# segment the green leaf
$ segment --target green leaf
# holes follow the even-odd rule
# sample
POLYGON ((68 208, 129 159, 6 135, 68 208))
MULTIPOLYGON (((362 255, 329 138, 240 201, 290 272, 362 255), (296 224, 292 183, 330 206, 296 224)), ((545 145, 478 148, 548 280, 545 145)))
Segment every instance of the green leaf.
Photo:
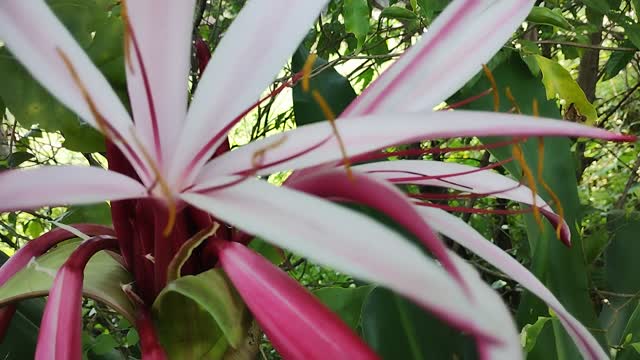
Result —
MULTIPOLYGON (((45 254, 33 260, 31 264, 14 275, 4 286, 0 287, 0 305, 23 299, 46 296, 53 282, 57 270, 67 259, 79 244, 80 240, 71 240, 59 245, 45 254)), ((132 278, 123 266, 110 255, 104 252, 100 252, 92 257, 84 271, 83 295, 106 304, 133 322, 134 318, 134 309, 121 288, 121 284, 132 283, 132 278)))
POLYGON ((566 30, 570 30, 574 28, 571 25, 564 17, 561 12, 559 8, 553 9, 537 6, 533 7, 530 13, 526 19, 527 21, 535 23, 555 26, 566 30))
POLYGON ((535 323, 526 325, 522 328, 521 335, 521 342, 524 349, 527 353, 531 352, 534 348, 539 335, 542 331, 547 322, 547 321, 551 319, 550 317, 538 317, 535 323))
POLYGON ((279 265, 286 259, 284 252, 281 250, 259 238, 255 238, 249 243, 249 248, 250 248, 258 253, 275 265, 279 265))
POLYGON ((160 339, 170 358, 181 359, 197 359, 206 358, 216 359, 226 352, 228 346, 236 348, 241 345, 247 332, 249 320, 249 315, 244 304, 235 290, 220 269, 213 269, 197 275, 185 276, 171 282, 163 289, 156 299, 153 305, 153 312, 160 339))
POLYGON ((603 14, 604 14, 608 13, 611 9, 609 5, 606 0, 582 0, 583 3, 588 7, 594 10, 603 14))
POLYGON ((624 29, 626 34, 630 41, 636 48, 640 49, 640 24, 623 24, 624 29))
POLYGON ((539 55, 533 55, 537 61, 543 75, 543 82, 546 89, 547 99, 553 99, 558 95, 561 99, 565 100, 567 106, 573 103, 581 114, 587 117, 587 123, 592 124, 596 122, 597 118, 597 113, 595 107, 587 100, 586 96, 576 81, 572 78, 570 73, 566 69, 556 62, 539 55))
MULTIPOLYGON (((607 290, 614 293, 633 294, 640 292, 640 284, 637 278, 637 274, 640 269, 640 264, 637 260, 637 256, 640 252, 640 242, 637 241, 637 237, 640 232, 640 213, 635 212, 628 215, 621 211, 612 213, 608 218, 607 227, 612 236, 609 245, 605 251, 604 258, 605 264, 604 273, 607 290)), ((604 306, 600 317, 601 323, 606 324, 608 341, 614 344, 620 344, 625 337, 631 334, 634 341, 640 340, 640 301, 636 298, 609 296, 610 305, 604 306)))
MULTIPOLYGON (((565 218, 571 229, 573 246, 569 249, 556 238, 554 229, 546 222, 541 230, 530 215, 525 216, 528 243, 523 245, 529 248, 532 261, 530 269, 556 296, 569 312, 590 329, 598 329, 597 319, 589 291, 589 280, 580 234, 574 226, 579 220, 581 209, 577 191, 575 160, 571 151, 571 143, 567 138, 544 138, 544 160, 543 178, 560 199, 565 212, 565 218)), ((556 118, 561 117, 555 101, 546 100, 546 91, 539 78, 533 77, 527 67, 516 54, 512 54, 494 68, 493 72, 500 94, 504 95, 506 87, 509 87, 522 112, 526 114, 532 114, 532 103, 535 98, 539 104, 539 112, 541 116, 556 118)), ((533 295, 525 291, 522 297, 516 318, 520 326, 533 323, 541 316, 548 316, 548 307, 533 295)), ((553 322, 553 329, 555 336, 549 339, 557 344, 552 347, 558 357, 572 359, 580 356, 572 340, 565 331, 557 322, 553 322)), ((538 144, 536 139, 531 139, 523 144, 523 150, 529 167, 537 178, 538 144)), ((471 88, 466 88, 449 101, 458 101, 479 93, 491 86, 485 76, 471 88)), ((485 97, 464 107, 475 110, 492 111, 493 103, 491 97, 485 97)), ((492 154, 500 161, 513 155, 511 147, 503 147, 492 150, 492 154)), ((505 166, 513 178, 520 179, 522 172, 517 163, 513 162, 505 166)), ((510 112, 513 105, 502 95, 500 112, 510 112)), ((548 348, 540 353, 541 359, 550 359, 550 352, 548 348)), ((540 196, 549 201, 549 195, 537 184, 540 196)), ((481 140, 485 143, 507 140, 492 138, 481 140)), ((600 333, 594 332, 595 337, 604 344, 604 338, 600 333)))
POLYGON ((70 206, 67 211, 63 216, 61 222, 65 224, 84 223, 90 223, 110 226, 112 222, 110 206, 105 202, 102 203, 87 205, 78 205, 70 206))
MULTIPOLYGON (((610 56, 605 65, 604 70, 604 74, 602 78, 603 81, 609 80, 619 74, 630 63, 634 56, 634 52, 626 51, 614 51, 610 56)), ((630 41, 625 41, 623 44, 624 47, 629 47, 633 45, 630 41)))
POLYGON ((11 154, 10 154, 8 158, 8 164, 10 168, 14 168, 17 167, 23 163, 34 158, 34 155, 30 153, 26 152, 15 152, 11 154))
POLYGON ((372 285, 351 288, 330 287, 318 289, 313 292, 327 307, 340 316, 345 323, 355 330, 360 326, 361 320, 361 315, 363 304, 369 294, 373 289, 372 285))
POLYGON ((470 339, 462 337, 454 330, 448 327, 419 307, 388 290, 378 287, 369 294, 365 302, 362 315, 362 331, 364 339, 381 358, 390 360, 401 359, 461 359, 475 353, 475 345, 470 339))
POLYGON ((407 9, 397 6, 391 6, 386 8, 381 12, 380 16, 392 19, 401 20, 413 20, 417 19, 417 15, 413 12, 407 9))
POLYGON ((107 333, 103 333, 96 337, 95 341, 92 347, 91 346, 91 351, 98 355, 102 355, 108 353, 117 347, 118 343, 115 338, 111 334, 107 333))
POLYGON ((346 31, 353 34, 356 38, 358 42, 358 48, 361 48, 369 31, 369 9, 367 0, 345 0, 343 6, 343 13, 346 31))
MULTIPOLYGON (((336 116, 340 114, 351 102, 357 95, 348 80, 331 67, 323 71, 310 79, 310 88, 319 92, 336 116)), ((303 91, 301 83, 294 87, 292 92, 294 113, 297 126, 300 126, 316 122, 327 120, 322 111, 311 94, 303 91)), ((301 46, 294 54, 292 58, 292 69, 295 73, 301 70, 309 54, 307 50, 301 46)), ((313 67, 314 69, 326 65, 327 61, 318 57, 313 67)))
MULTIPOLYGON (((30 299, 19 302, 15 313, 4 338, 0 343, 0 359, 33 359, 35 355, 35 351, 39 330, 40 322, 44 309, 45 304, 43 299, 30 299)), ((6 262, 9 258, 4 252, 0 252, 0 263, 6 262)))

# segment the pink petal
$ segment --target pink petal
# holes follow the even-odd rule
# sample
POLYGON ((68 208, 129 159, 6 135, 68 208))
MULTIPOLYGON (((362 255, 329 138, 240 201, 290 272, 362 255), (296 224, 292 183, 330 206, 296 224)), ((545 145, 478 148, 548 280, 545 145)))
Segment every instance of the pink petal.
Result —
MULTIPOLYGON (((189 112, 186 125, 180 138, 180 143, 170 173, 180 179, 185 169, 196 171, 208 160, 222 141, 226 139, 227 125, 251 105, 270 84, 309 30, 327 1, 323 0, 294 1, 290 0, 272 0, 268 1, 251 1, 246 3, 243 9, 227 31, 208 65, 200 82, 189 112), (191 163, 196 154, 198 154, 195 162, 191 163)), ((186 181, 192 180, 196 174, 192 173, 186 181)))
POLYGON ((85 241, 80 245, 58 271, 48 298, 41 324, 35 358, 39 360, 51 359, 68 360, 82 360, 81 332, 82 328, 81 306, 82 300, 83 271, 87 263, 94 254, 102 250, 113 249, 117 248, 117 240, 112 237, 95 237, 85 241))
MULTIPOLYGON (((382 161, 355 166, 360 171, 367 172, 375 177, 388 180, 393 179, 394 184, 414 184, 444 187, 471 193, 481 194, 485 193, 492 197, 507 199, 530 205, 533 205, 533 195, 530 188, 512 179, 490 170, 474 171, 478 168, 466 165, 436 161, 418 160, 399 160, 397 161, 382 161), (431 177, 452 174, 463 174, 455 176, 448 176, 442 180, 431 178, 416 180, 416 174, 424 174, 431 177), (409 180, 402 180, 403 176, 409 180)), ((561 219, 541 197, 536 195, 536 205, 540 208, 543 215, 548 218, 554 228, 561 219)), ((570 245, 570 229, 562 219, 563 225, 561 234, 563 242, 570 245)))
POLYGON ((416 235, 452 275, 464 285, 458 271, 453 265, 452 261, 448 256, 447 250, 442 241, 438 238, 404 194, 392 186, 367 175, 353 171, 350 177, 342 168, 318 173, 300 178, 293 182, 286 183, 288 187, 324 198, 332 198, 343 199, 366 205, 386 214, 399 224, 416 235))
MULTIPOLYGON (((42 255, 52 247, 61 242, 77 236, 62 228, 56 228, 35 239, 29 241, 5 262, 0 269, 0 286, 4 285, 10 278, 25 267, 35 257, 42 255)), ((84 234, 91 236, 104 235, 115 236, 115 232, 110 228, 102 225, 86 224, 74 224, 73 227, 84 234)))
POLYGON ((487 63, 496 52, 504 45, 531 10, 534 0, 502 0, 494 1, 472 0, 455 0, 436 19, 420 41, 410 49, 372 84, 348 107, 342 116, 354 116, 378 113, 385 111, 407 111, 430 110, 455 92, 480 70, 483 63, 487 63))
POLYGON ((135 41, 130 41, 131 66, 127 66, 127 83, 137 130, 147 146, 153 156, 161 163, 163 159, 171 156, 175 151, 177 135, 182 127, 187 113, 187 99, 188 79, 190 67, 191 39, 195 4, 195 0, 136 0, 126 2, 135 41), (136 50, 140 51, 140 59, 136 50))
POLYGON ((474 305, 475 297, 471 298, 449 273, 428 257, 417 247, 402 236, 368 217, 335 204, 291 189, 275 187, 263 181, 248 179, 235 185, 215 191, 209 195, 193 193, 181 194, 182 199, 245 232, 256 235, 282 248, 288 249, 315 262, 351 275, 362 280, 383 285, 405 296, 428 309, 447 322, 472 334, 477 334, 487 339, 496 339, 490 323, 494 320, 480 319, 488 313, 481 311, 474 305))
POLYGON ((547 303, 554 311, 567 331, 574 339, 583 356, 587 359, 604 359, 609 358, 595 339, 584 326, 571 315, 548 289, 531 273, 523 266, 508 254, 485 238, 462 220, 457 217, 439 209, 419 207, 418 210, 435 229, 473 252, 519 283, 547 303))
POLYGON ((3 189, 0 193, 0 211, 8 211, 40 208, 38 207, 68 204, 81 204, 94 203, 106 200, 119 200, 131 198, 143 198, 147 196, 147 190, 138 182, 124 175, 95 167, 67 166, 45 166, 26 170, 8 170, 0 173, 0 185, 3 189))
MULTIPOLYGON (((103 75, 95 66, 80 46, 64 26, 51 11, 43 0, 2 0, 0 4, 0 37, 14 55, 41 84, 54 96, 92 126, 100 129, 79 87, 60 54, 61 51, 70 62, 92 99, 98 111, 109 125, 123 137, 128 144, 133 144, 131 133, 132 123, 127 111, 103 75), (37 27, 33 24, 37 18, 37 27)), ((132 155, 125 151, 128 157, 132 155)))
POLYGON ((265 333, 276 349, 285 359, 374 359, 378 358, 357 335, 317 299, 284 272, 260 256, 238 243, 223 242, 218 244, 218 254, 220 263, 265 333))
MULTIPOLYGON (((472 111, 440 111, 421 113, 407 113, 354 118, 349 121, 338 121, 336 125, 345 145, 348 156, 355 156, 394 145, 405 144, 428 139, 474 136, 564 136, 585 137, 619 141, 635 141, 635 137, 618 134, 596 128, 565 121, 510 114, 472 111)), ((257 170, 257 174, 267 174, 284 170, 297 169, 342 160, 342 155, 330 124, 323 122, 308 125, 247 144, 239 149, 225 154, 213 160, 206 165, 196 182, 216 176, 238 173, 252 174, 257 170), (255 154, 260 154, 262 166, 258 170, 254 168, 255 154)))

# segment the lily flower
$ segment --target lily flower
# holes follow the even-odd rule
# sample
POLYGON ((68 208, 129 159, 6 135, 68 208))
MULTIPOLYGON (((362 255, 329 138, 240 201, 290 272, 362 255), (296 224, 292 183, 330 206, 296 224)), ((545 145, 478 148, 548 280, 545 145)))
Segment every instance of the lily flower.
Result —
MULTIPOLYGON (((114 231, 85 225, 75 227, 89 236, 57 272, 45 311, 36 354, 37 359, 79 359, 81 355, 80 302, 84 267, 94 254, 105 249, 119 254, 135 281, 126 291, 133 300, 145 359, 166 358, 149 317, 150 306, 170 281, 169 270, 183 247, 201 230, 225 223, 187 258, 178 275, 198 274, 217 265, 223 269, 276 349, 287 358, 373 358, 377 357, 353 332, 295 281, 246 247, 244 234, 251 234, 323 265, 396 291, 476 339, 481 358, 522 358, 517 329, 504 303, 470 266, 447 249, 430 226, 448 235, 442 223, 458 226, 454 238, 472 242, 469 247, 496 264, 561 310, 553 295, 527 277, 529 273, 493 250, 483 252, 468 225, 422 211, 386 178, 379 178, 385 164, 354 166, 351 176, 343 165, 345 151, 349 157, 366 159, 373 152, 390 146, 435 138, 470 136, 579 136, 627 142, 634 138, 572 123, 521 116, 464 111, 431 112, 432 108, 464 84, 505 43, 533 6, 533 0, 456 0, 436 19, 423 39, 368 88, 336 121, 308 125, 225 152, 228 131, 247 113, 296 48, 327 1, 249 0, 228 30, 206 68, 189 107, 187 96, 190 44, 195 1, 145 0, 121 2, 125 33, 125 56, 131 115, 100 72, 43 1, 6 0, 0 3, 0 39, 33 76, 66 106, 107 137, 109 170, 74 165, 0 172, 0 212, 111 200, 114 231), (372 219, 329 200, 355 201, 383 211, 413 233, 438 261, 399 234, 372 219), (276 171, 303 169, 281 188, 256 178, 276 171), (278 35, 265 41, 264 28, 278 35), (444 71, 454 65, 456 72, 444 71)), ((74 229, 57 229, 27 244, 0 271, 0 286, 53 245, 76 235, 74 229)), ((584 353, 592 359, 600 355, 594 339, 565 311, 562 316, 584 353)), ((531 193, 521 189, 498 195, 531 204, 531 193)), ((553 220, 553 213, 540 198, 536 204, 553 220)), ((487 187, 506 180, 495 175, 487 187)), ((472 183, 468 187, 484 191, 483 184, 472 183)), ((438 168, 452 177, 453 168, 438 168)))

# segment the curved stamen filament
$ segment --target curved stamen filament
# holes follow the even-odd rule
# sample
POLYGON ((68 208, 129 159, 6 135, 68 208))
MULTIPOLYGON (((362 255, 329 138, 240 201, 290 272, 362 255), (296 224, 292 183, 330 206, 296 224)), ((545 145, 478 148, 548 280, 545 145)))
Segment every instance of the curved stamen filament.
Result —
POLYGON ((515 145, 513 148, 513 157, 519 164, 522 170, 524 176, 532 193, 533 216, 537 224, 542 228, 543 224, 539 210, 537 206, 537 189, 535 179, 524 157, 524 155, 520 145, 515 145))
POLYGON ((498 112, 500 108, 500 97, 498 89, 497 83, 493 74, 486 64, 482 65, 485 75, 489 81, 493 90, 494 108, 494 112, 498 112))
MULTIPOLYGON (((557 212, 560 219, 556 227, 556 235, 558 239, 561 239, 561 234, 564 221, 564 210, 562 205, 558 196, 546 182, 543 177, 544 161, 544 141, 543 137, 538 137, 538 160, 537 169, 538 181, 552 199, 555 204, 557 208, 557 212)), ((537 99, 534 98, 532 106, 534 116, 537 117, 539 116, 539 108, 537 99)))
POLYGON ((441 110, 450 110, 462 107, 463 106, 473 102, 490 94, 495 90, 493 88, 489 88, 479 94, 472 96, 468 98, 452 104, 446 106, 441 110))
POLYGON ((505 94, 508 99, 512 104, 513 105, 513 109, 517 114, 521 114, 521 110, 512 92, 511 91, 510 87, 506 87, 505 92, 505 94))
POLYGON ((118 142, 123 145, 130 157, 138 166, 141 171, 149 178, 149 172, 147 167, 141 160, 136 152, 131 147, 123 137, 106 119, 99 111, 76 69, 68 57, 60 48, 56 48, 57 53, 61 58, 68 70, 74 82, 79 89, 84 100, 93 116, 99 130, 110 142, 118 142))

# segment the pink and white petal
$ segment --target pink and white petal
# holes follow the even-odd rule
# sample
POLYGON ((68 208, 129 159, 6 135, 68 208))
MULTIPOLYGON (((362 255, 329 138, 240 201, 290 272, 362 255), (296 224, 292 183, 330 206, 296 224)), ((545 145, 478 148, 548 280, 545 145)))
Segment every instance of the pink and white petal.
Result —
POLYGON ((0 212, 5 211, 34 209, 45 206, 94 203, 107 200, 119 200, 131 198, 142 198, 147 197, 147 191, 145 187, 135 180, 118 173, 94 167, 68 166, 45 166, 26 170, 13 170, 0 172, 0 212))
MULTIPOLYGON (((436 161, 420 160, 399 160, 395 161, 383 161, 364 164, 353 167, 378 178, 388 180, 396 184, 411 184, 435 186, 449 188, 465 192, 479 194, 487 194, 492 197, 507 199, 529 205, 533 205, 534 194, 529 187, 501 174, 487 169, 483 170, 466 165, 436 161), (447 176, 441 180, 433 177, 452 174, 461 174, 456 176, 447 176), (420 180, 418 174, 424 174, 426 178, 420 180)), ((552 208, 542 198, 536 194, 535 199, 536 205, 555 227, 560 220, 558 215, 554 213, 552 208)), ((570 230, 567 224, 563 222, 562 233, 562 239, 565 243, 570 244, 570 230)))
POLYGON ((344 112, 344 116, 354 116, 399 110, 407 111, 430 110, 455 92, 469 79, 481 69, 481 65, 487 62, 505 43, 526 17, 534 4, 533 0, 458 0, 452 2, 434 22, 420 41, 411 48, 356 99, 344 112))
POLYGON ((417 207, 418 211, 423 214, 428 223, 434 227, 437 231, 462 245, 519 283, 547 303, 554 311, 567 331, 573 338, 585 359, 604 359, 608 357, 596 340, 583 325, 570 314, 557 299, 535 276, 508 254, 488 240, 459 218, 440 209, 424 207, 417 207))
MULTIPOLYGON (((188 113, 187 123, 180 137, 180 143, 170 172, 180 179, 185 169, 193 168, 196 172, 211 156, 222 141, 226 140, 226 134, 230 129, 228 125, 255 101, 273 80, 311 27, 327 0, 272 0, 270 1, 249 1, 229 28, 216 50, 205 71, 188 113), (196 162, 191 160, 197 155, 196 162)), ((188 183, 196 174, 192 172, 184 183, 188 183)))
MULTIPOLYGON (((616 141, 636 141, 635 136, 622 135, 571 122, 511 114, 473 111, 446 111, 430 112, 422 113, 404 113, 389 115, 379 115, 354 118, 349 121, 337 121, 336 126, 345 146, 347 156, 356 156, 394 145, 405 144, 428 139, 473 136, 562 136, 585 137, 616 141)), ((240 174, 267 174, 279 171, 303 168, 341 160, 342 155, 331 126, 327 121, 308 125, 247 144, 236 150, 222 155, 207 164, 196 182, 219 175, 240 174), (259 159, 260 169, 255 168, 256 159, 259 159)))
POLYGON ((377 355, 335 314, 325 307, 322 303, 288 275, 265 259, 239 243, 222 242, 217 244, 218 256, 221 265, 240 294, 265 333, 281 356, 287 359, 378 359, 377 355))
POLYGON ((87 122, 99 129, 95 119, 79 87, 60 53, 64 54, 77 73, 78 78, 83 82, 97 109, 111 126, 121 134, 124 139, 131 139, 132 123, 127 111, 103 75, 95 66, 80 46, 43 0, 5 0, 0 2, 0 38, 14 55, 41 84, 53 95, 87 122), (33 22, 37 18, 37 27, 33 22))
POLYGON ((405 194, 387 182, 357 171, 353 171, 349 174, 343 169, 331 169, 306 176, 287 183, 287 187, 323 198, 335 199, 339 201, 353 202, 367 206, 383 213, 417 237, 421 242, 456 280, 459 280, 462 286, 466 286, 459 273, 449 256, 446 246, 436 235, 416 210, 405 194))
POLYGON ((131 67, 127 66, 127 83, 137 130, 148 149, 154 149, 150 152, 162 167, 164 159, 174 153, 179 132, 183 125, 187 110, 188 77, 190 68, 191 40, 195 4, 195 0, 137 0, 127 2, 127 9, 135 41, 130 42, 131 67), (140 51, 140 58, 136 50, 140 51))
POLYGON ((497 335, 493 332, 490 318, 479 319, 487 313, 477 311, 473 301, 451 275, 429 258, 424 255, 423 251, 392 230, 363 215, 327 201, 293 190, 273 186, 263 181, 248 179, 238 184, 209 194, 185 193, 180 196, 184 201, 213 215, 245 232, 257 235, 280 247, 288 249, 313 261, 349 274, 365 281, 378 283, 396 291, 430 310, 445 321, 472 334, 494 340, 497 335))
POLYGON ((58 271, 49 294, 40 327, 35 357, 36 360, 82 360, 82 291, 85 266, 93 255, 102 250, 117 249, 117 240, 112 237, 94 237, 83 242, 79 246, 58 271))

